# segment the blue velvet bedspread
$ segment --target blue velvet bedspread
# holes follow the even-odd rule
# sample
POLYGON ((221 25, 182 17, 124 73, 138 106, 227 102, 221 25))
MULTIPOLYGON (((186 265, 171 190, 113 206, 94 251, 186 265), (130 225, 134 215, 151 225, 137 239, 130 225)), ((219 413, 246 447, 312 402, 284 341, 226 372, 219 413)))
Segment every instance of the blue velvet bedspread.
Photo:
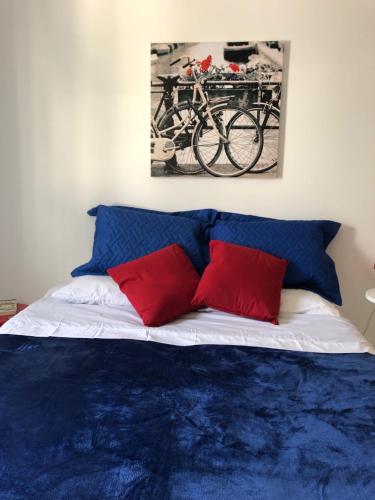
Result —
POLYGON ((139 341, 42 338, 0 335, 0 499, 99 499, 160 500, 167 499, 292 500, 325 499, 350 500, 375 498, 375 357, 367 354, 326 355, 255 348, 220 346, 179 347, 139 341))

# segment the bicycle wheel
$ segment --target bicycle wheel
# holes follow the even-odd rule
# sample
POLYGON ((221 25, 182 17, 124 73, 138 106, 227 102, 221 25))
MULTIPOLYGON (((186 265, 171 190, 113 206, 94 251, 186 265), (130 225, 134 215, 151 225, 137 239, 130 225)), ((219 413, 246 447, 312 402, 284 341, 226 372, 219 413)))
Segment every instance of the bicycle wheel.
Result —
MULTIPOLYGON (((190 103, 182 103, 170 109, 162 116, 158 124, 159 133, 164 137, 172 139, 177 132, 182 129, 181 132, 175 140, 176 154, 173 159, 166 162, 166 166, 182 174, 194 175, 200 173, 204 170, 201 165, 197 160, 192 147, 192 137, 196 124, 197 119, 190 103), (189 124, 183 129, 187 122, 189 124)), ((208 161, 209 164, 214 163, 221 153, 223 146, 221 143, 212 153, 212 157, 208 161)))
POLYGON ((256 118, 259 123, 263 133, 263 149, 260 157, 255 166, 251 169, 251 173, 264 173, 276 167, 278 160, 279 148, 280 112, 275 108, 266 111, 264 104, 254 104, 248 111, 256 118))
POLYGON ((193 137, 193 145, 195 154, 199 162, 206 171, 215 176, 222 177, 238 177, 249 171, 255 164, 260 156, 263 144, 263 138, 260 127, 253 115, 252 115, 245 110, 235 105, 230 104, 215 107, 211 111, 214 122, 225 139, 220 138, 209 117, 207 115, 204 122, 200 122, 197 127, 193 137), (214 151, 218 144, 223 144, 226 155, 222 154, 216 158, 215 163, 210 163, 206 160, 213 157, 212 149, 214 151), (232 127, 231 126, 232 121, 236 121, 232 127))

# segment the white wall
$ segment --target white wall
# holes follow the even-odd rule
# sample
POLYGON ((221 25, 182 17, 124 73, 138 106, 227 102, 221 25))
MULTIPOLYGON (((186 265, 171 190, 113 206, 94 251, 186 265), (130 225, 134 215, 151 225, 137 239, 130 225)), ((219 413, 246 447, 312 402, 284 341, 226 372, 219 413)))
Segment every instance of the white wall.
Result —
POLYGON ((343 222, 344 226, 329 250, 336 260, 344 297, 344 313, 363 329, 372 307, 364 300, 364 290, 375 285, 375 273, 372 269, 375 249, 375 155, 374 146, 375 116, 375 3, 371 0, 204 0, 138 0, 0 0, 0 59, 1 63, 0 100, 0 201, 1 267, 0 296, 16 295, 20 300, 32 301, 55 283, 66 281, 70 270, 90 256, 93 223, 84 211, 95 204, 119 202, 163 209, 210 207, 286 218, 329 218, 343 222), (151 178, 149 174, 149 42, 154 41, 210 41, 232 39, 290 39, 283 177, 276 179, 173 179, 151 178))

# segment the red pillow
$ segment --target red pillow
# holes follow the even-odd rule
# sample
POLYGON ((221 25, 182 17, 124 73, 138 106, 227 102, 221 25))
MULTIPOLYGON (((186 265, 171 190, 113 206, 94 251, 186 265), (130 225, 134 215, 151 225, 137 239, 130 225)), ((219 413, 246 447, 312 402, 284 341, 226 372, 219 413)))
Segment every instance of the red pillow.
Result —
POLYGON ((106 271, 119 286, 122 292, 126 295, 146 326, 160 326, 174 319, 183 314, 198 309, 191 302, 199 282, 199 276, 188 257, 180 246, 175 243, 160 250, 126 263, 111 268, 106 271))
POLYGON ((210 264, 206 267, 192 302, 194 306, 207 306, 227 312, 277 324, 280 305, 280 298, 282 285, 288 262, 284 259, 280 259, 262 251, 216 240, 211 240, 210 245, 210 264))

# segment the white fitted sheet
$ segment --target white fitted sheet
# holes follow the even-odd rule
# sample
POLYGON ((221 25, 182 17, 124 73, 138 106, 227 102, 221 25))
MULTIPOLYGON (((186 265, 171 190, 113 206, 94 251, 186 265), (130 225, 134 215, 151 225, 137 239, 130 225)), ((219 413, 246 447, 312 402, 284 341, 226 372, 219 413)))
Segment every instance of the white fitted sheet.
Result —
POLYGON ((187 314, 171 323, 157 328, 145 327, 132 306, 117 306, 78 304, 60 302, 46 296, 15 316, 0 328, 0 334, 11 334, 37 336, 78 337, 84 338, 129 339, 158 342, 176 345, 219 344, 263 347, 301 351, 329 353, 351 353, 368 352, 375 353, 368 341, 361 335, 351 322, 341 317, 329 314, 283 314, 279 316, 280 325, 274 325, 209 309, 187 314))

